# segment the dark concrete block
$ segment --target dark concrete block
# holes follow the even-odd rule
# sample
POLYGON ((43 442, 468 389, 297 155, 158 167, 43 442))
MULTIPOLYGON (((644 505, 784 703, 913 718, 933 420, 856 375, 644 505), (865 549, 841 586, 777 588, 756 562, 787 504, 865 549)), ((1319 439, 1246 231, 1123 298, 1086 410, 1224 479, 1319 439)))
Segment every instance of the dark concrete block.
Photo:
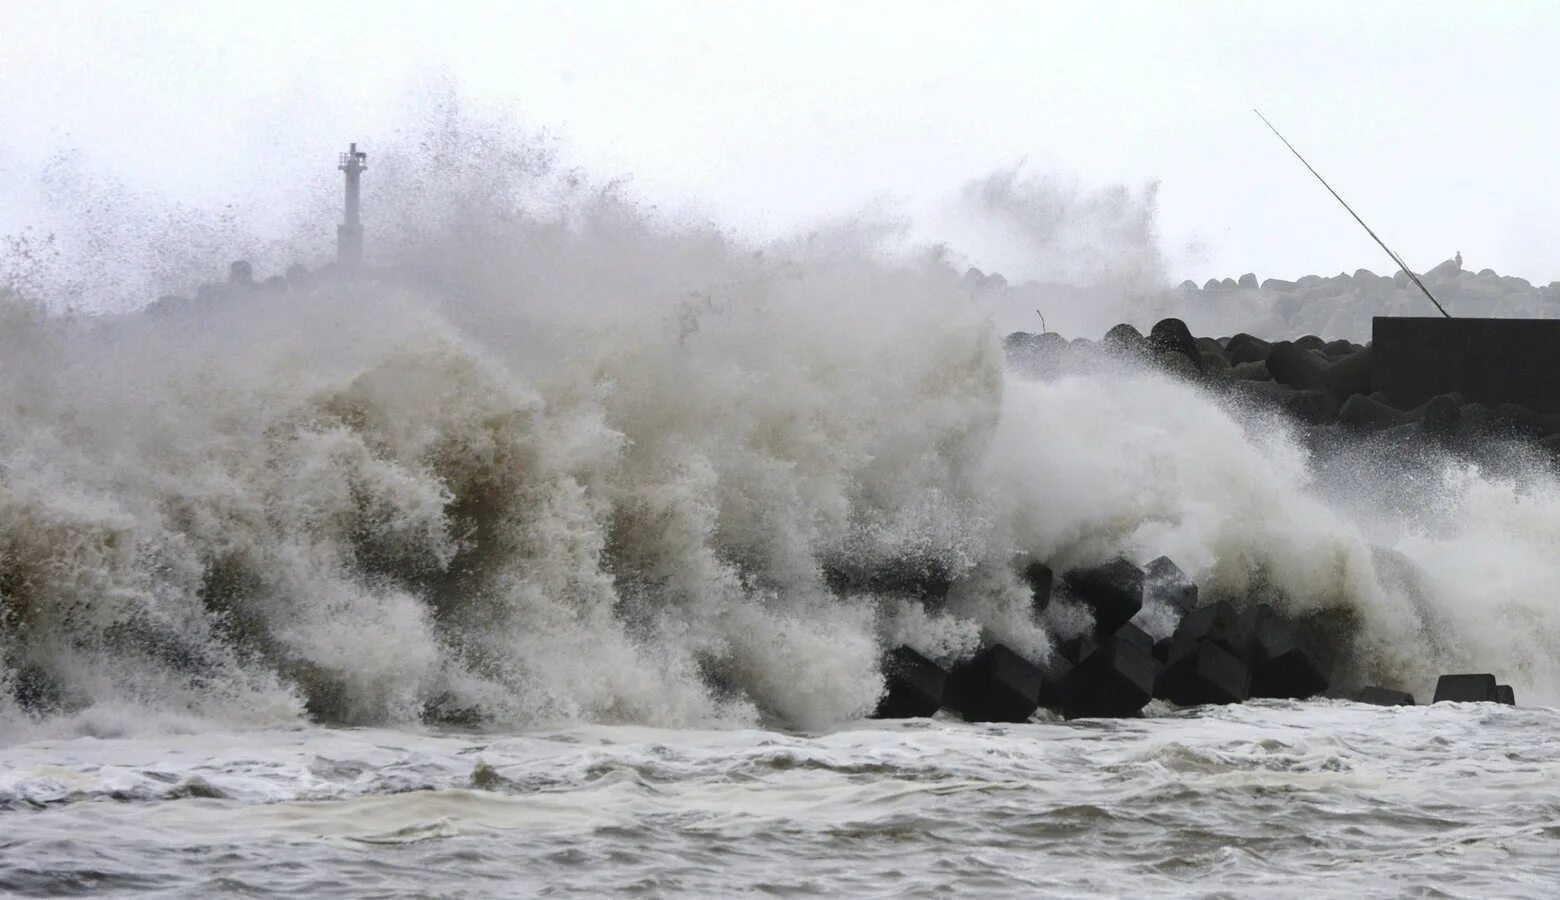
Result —
POLYGON ((1070 595, 1087 605, 1094 613, 1097 633, 1110 634, 1128 622, 1142 607, 1144 576, 1143 571, 1122 557, 1103 565, 1069 572, 1065 575, 1070 595))
POLYGON ((1104 336, 1101 343, 1107 349, 1134 358, 1144 358, 1148 356, 1149 342, 1132 324, 1122 323, 1111 328, 1104 336))
POLYGON ((1024 575, 1026 581, 1031 589, 1032 609, 1035 614, 1043 613, 1049 607, 1054 580, 1054 575, 1050 567, 1040 561, 1034 561, 1026 569, 1024 575))
POLYGON ((1358 702, 1382 706, 1416 706, 1413 696, 1408 693, 1375 686, 1370 686, 1361 690, 1357 697, 1358 702))
POLYGON ((1496 702, 1508 705, 1515 705, 1514 693, 1513 688, 1509 685, 1501 684, 1497 684, 1495 698, 1496 702))
POLYGON ((1044 678, 1040 668, 1005 646, 998 644, 983 651, 967 663, 957 667, 957 696, 955 709, 969 722, 1024 722, 1039 708, 1044 678))
POLYGON ((942 706, 948 674, 941 667, 910 647, 902 646, 893 651, 885 658, 883 667, 887 688, 874 714, 875 718, 912 718, 933 716, 942 706))
POLYGON ((1255 658, 1257 631, 1265 606, 1252 607, 1238 612, 1224 600, 1194 610, 1182 618, 1173 637, 1172 657, 1189 646, 1199 643, 1215 643, 1247 665, 1255 658))
POLYGON ((1264 362, 1271 352, 1272 345, 1268 342, 1244 333, 1240 333, 1231 337, 1225 348, 1232 364, 1237 365, 1248 363, 1264 362))
POLYGON ((1182 354, 1200 370, 1200 351, 1189 329, 1182 320, 1175 318, 1167 318, 1160 321, 1153 326, 1147 338, 1150 349, 1157 354, 1169 351, 1182 354))
POLYGON ((1252 683, 1251 692, 1253 696, 1286 699, 1302 699, 1324 693, 1329 686, 1334 664, 1333 651, 1313 629, 1278 616, 1270 611, 1261 611, 1257 627, 1256 658, 1252 663, 1252 683))
POLYGON ((1196 607, 1198 599, 1198 587, 1167 557, 1161 556, 1148 564, 1145 571, 1144 594, 1145 603, 1157 601, 1168 605, 1184 615, 1196 607))
POLYGON ((1363 394, 1355 394, 1345 401, 1338 414, 1339 424, 1357 433, 1372 433, 1403 424, 1405 418, 1402 413, 1363 394))
POLYGON ((1072 674, 1064 713, 1068 718, 1091 717, 1121 717, 1135 715, 1152 698, 1160 666, 1139 644, 1117 634, 1077 665, 1072 674))
POLYGON ((1336 403, 1343 404, 1350 396, 1371 393, 1371 377, 1374 355, 1370 347, 1336 358, 1327 373, 1329 389, 1336 403))
POLYGON ((1266 361, 1267 367, 1276 382, 1301 390, 1316 390, 1325 391, 1329 389, 1329 363, 1325 358, 1302 347, 1297 343, 1283 341, 1273 345, 1266 361))
POLYGON ((1452 674, 1440 676, 1437 684, 1433 702, 1495 702, 1497 684, 1494 676, 1490 674, 1452 674))
POLYGON ((1155 695, 1184 706, 1238 703, 1249 698, 1250 673, 1245 663, 1214 642, 1197 642, 1172 649, 1171 658, 1155 684, 1155 695))
POLYGON ((1108 640, 1126 643, 1136 648, 1146 655, 1151 655, 1154 642, 1153 638, 1134 623, 1128 622, 1119 627, 1114 634, 1109 636, 1108 640))
POLYGON ((1100 644, 1094 635, 1088 633, 1061 641, 1058 646, 1058 652, 1062 658, 1074 664, 1085 658, 1097 650, 1100 644))
POLYGON ((1373 320, 1373 346, 1376 356, 1372 374, 1373 389, 1387 394, 1393 405, 1408 410, 1439 394, 1459 392, 1472 401, 1492 406, 1510 402, 1543 413, 1560 412, 1560 347, 1560 319, 1503 319, 1403 317, 1378 317, 1373 320))

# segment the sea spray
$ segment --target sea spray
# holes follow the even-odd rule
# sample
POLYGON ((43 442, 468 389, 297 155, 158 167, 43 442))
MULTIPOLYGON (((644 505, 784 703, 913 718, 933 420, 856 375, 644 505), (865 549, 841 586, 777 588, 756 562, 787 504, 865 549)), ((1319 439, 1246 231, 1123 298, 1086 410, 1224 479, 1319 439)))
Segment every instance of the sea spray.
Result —
POLYGON ((945 663, 970 656, 982 640, 999 640, 1038 660, 1086 624, 1064 597, 1037 620, 1019 572, 1035 558, 1062 570, 1123 553, 1140 562, 1168 553, 1213 597, 1261 597, 1295 613, 1323 613, 1345 624, 1354 649, 1342 676, 1419 687, 1438 669, 1496 669, 1533 701, 1552 700, 1560 616, 1547 601, 1560 529, 1560 494, 1535 459, 1493 468, 1441 453, 1405 467, 1369 455, 1314 453, 1294 426, 1210 390, 1105 354, 1034 379, 1004 368, 994 295, 972 291, 946 254, 878 252, 879 230, 842 224, 760 248, 704 226, 668 224, 610 192, 588 195, 552 218, 532 214, 466 168, 442 190, 422 189, 383 225, 393 251, 374 279, 228 292, 122 315, 50 315, 13 296, 0 303, 0 609, 7 732, 264 726, 309 717, 328 722, 522 727, 564 722, 753 723, 820 729, 870 712, 882 687, 880 651, 904 642, 945 663), (933 572, 947 591, 935 599, 873 580, 876 572, 933 572))

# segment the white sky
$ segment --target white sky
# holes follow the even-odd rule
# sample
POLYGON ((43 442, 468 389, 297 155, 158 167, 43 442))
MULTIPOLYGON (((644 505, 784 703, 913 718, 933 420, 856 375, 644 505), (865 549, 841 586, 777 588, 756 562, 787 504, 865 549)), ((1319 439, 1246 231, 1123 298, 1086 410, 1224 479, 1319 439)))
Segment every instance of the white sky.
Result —
POLYGON ((434 73, 448 73, 468 95, 513 104, 528 126, 557 138, 566 157, 603 178, 628 174, 633 192, 668 209, 693 210, 762 236, 872 205, 902 210, 933 230, 945 200, 965 182, 1016 162, 1090 186, 1160 181, 1160 229, 1175 279, 1258 273, 1263 278, 1393 267, 1251 113, 1259 105, 1405 260, 1421 270, 1461 249, 1468 263, 1545 283, 1560 278, 1560 2, 1144 3, 509 3, 287 2, 133 3, 0 0, 0 230, 13 230, 34 215, 28 186, 51 153, 77 147, 85 162, 136 185, 218 204, 230 184, 286 190, 302 166, 330 166, 340 145, 394 128, 406 91, 434 73))

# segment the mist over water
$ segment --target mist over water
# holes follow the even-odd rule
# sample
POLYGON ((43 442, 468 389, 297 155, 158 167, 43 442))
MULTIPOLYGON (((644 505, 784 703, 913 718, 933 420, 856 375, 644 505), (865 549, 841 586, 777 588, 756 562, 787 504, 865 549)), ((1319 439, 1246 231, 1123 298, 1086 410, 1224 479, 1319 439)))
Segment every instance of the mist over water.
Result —
MULTIPOLYGON (((1498 468, 1447 456, 1405 461, 1367 450, 1316 455, 1287 424, 1124 361, 1095 361, 1040 381, 1005 369, 1003 295, 970 288, 962 259, 940 248, 909 249, 873 223, 841 222, 762 246, 708 224, 672 221, 557 165, 547 149, 499 126, 465 124, 452 114, 371 158, 367 218, 376 277, 136 307, 89 285, 190 282, 189 259, 220 272, 204 218, 130 213, 77 242, 124 249, 115 268, 73 271, 69 253, 28 269, 0 305, 0 725, 8 739, 327 723, 400 726, 428 721, 505 728, 601 723, 828 728, 870 713, 882 689, 881 650, 905 642, 944 662, 968 656, 986 638, 1044 658, 1056 636, 1082 627, 1066 607, 1037 622, 1018 573, 1031 557, 1061 569, 1124 554, 1140 562, 1168 553, 1212 596, 1267 598, 1296 612, 1331 610, 1355 635, 1343 677, 1426 691, 1439 671, 1496 670, 1524 702, 1555 702, 1560 618, 1547 592, 1560 576, 1560 488, 1541 460, 1508 455, 1498 468), (861 586, 882 568, 945 570, 954 584, 944 605, 861 586)), ((1053 236, 1085 269, 1063 272, 1101 305, 1073 311, 1081 324, 1163 312, 1152 240, 1152 197, 1083 198, 1111 227, 1095 241, 1041 183, 998 174, 969 194, 1010 233, 1053 236)), ((247 242, 261 275, 280 272, 307 237, 247 242)))

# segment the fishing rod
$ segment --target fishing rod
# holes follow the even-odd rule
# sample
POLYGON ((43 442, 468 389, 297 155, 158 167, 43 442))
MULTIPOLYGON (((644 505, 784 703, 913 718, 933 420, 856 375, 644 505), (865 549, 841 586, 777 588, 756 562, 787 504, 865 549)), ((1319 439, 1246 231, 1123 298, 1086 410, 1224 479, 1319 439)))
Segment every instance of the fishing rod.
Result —
POLYGON ((1343 199, 1259 110, 1252 109, 1258 116, 1302 163, 1326 188, 1399 267, 1401 271, 1406 273, 1444 317, 1452 318, 1435 298, 1421 280, 1403 261, 1397 254, 1388 247, 1350 206, 1343 199))

